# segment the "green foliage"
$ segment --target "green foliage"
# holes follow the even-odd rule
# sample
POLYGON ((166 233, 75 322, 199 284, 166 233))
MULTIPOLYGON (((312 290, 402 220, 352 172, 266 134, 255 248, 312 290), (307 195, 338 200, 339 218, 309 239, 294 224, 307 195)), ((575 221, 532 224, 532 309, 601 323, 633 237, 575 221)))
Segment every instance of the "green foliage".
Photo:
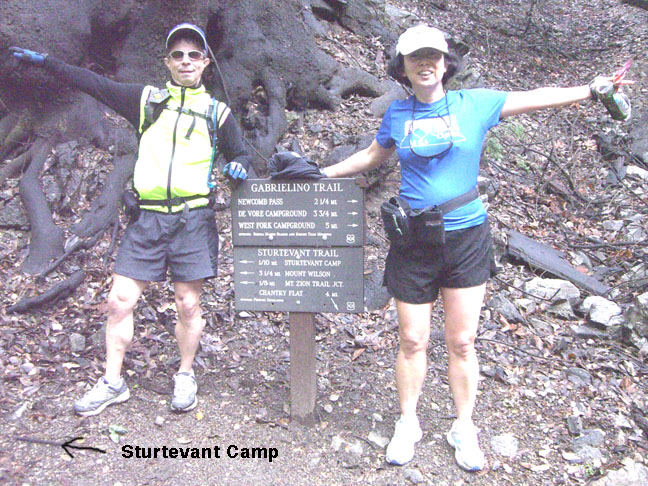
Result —
POLYGON ((591 463, 586 463, 584 466, 584 473, 586 477, 587 478, 591 478, 600 474, 600 468, 591 463))
POLYGON ((490 136, 487 138, 485 151, 487 156, 488 157, 499 162, 503 160, 504 150, 498 139, 494 136, 490 136))
POLYGON ((524 140, 526 134, 524 126, 519 123, 512 121, 506 125, 507 130, 516 138, 520 141, 524 140))
POLYGON ((487 137, 485 147, 485 156, 500 163, 506 157, 513 159, 517 166, 526 171, 531 169, 529 162, 523 155, 515 154, 515 149, 512 154, 509 146, 517 147, 524 142, 527 137, 526 130, 523 124, 512 120, 508 120, 494 129, 487 137))
POLYGON ((119 425, 113 424, 111 424, 108 429, 110 439, 114 442, 117 443, 121 442, 120 441, 120 436, 124 435, 128 433, 128 430, 124 427, 119 425))
POLYGON ((520 155, 516 155, 515 158, 516 165, 520 168, 526 172, 529 172, 531 169, 529 163, 524 157, 520 155))

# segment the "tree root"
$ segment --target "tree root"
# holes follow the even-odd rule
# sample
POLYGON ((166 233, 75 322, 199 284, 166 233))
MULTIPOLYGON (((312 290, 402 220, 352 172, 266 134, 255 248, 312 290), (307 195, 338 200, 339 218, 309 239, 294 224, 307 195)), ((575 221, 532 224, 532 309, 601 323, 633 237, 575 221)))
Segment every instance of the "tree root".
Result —
POLYGON ((17 177, 23 170, 23 168, 29 164, 31 158, 31 154, 27 151, 22 154, 9 162, 3 166, 0 170, 0 188, 3 186, 7 179, 17 177))
POLYGON ((111 223, 112 227, 111 238, 111 242, 109 247, 106 251, 102 257, 102 268, 105 272, 107 269, 109 260, 115 249, 117 245, 117 238, 120 227, 119 221, 119 217, 115 216, 111 223))
POLYGON ((6 138, 13 128, 18 124, 19 120, 19 116, 14 113, 9 113, 0 119, 0 146, 4 146, 6 138))
POLYGON ((286 102, 286 90, 284 82, 268 68, 264 68, 261 74, 262 82, 267 97, 268 107, 268 113, 265 125, 266 131, 265 135, 261 135, 258 129, 256 135, 253 140, 253 144, 259 148, 260 152, 266 156, 270 156, 274 151, 275 145, 287 128, 287 123, 285 114, 286 102))
POLYGON ((137 154, 135 145, 131 134, 126 131, 121 130, 116 133, 118 149, 113 161, 113 169, 108 174, 103 188, 100 195, 93 200, 91 207, 83 216, 82 220, 70 228, 75 237, 66 243, 65 253, 52 263, 43 272, 44 276, 56 268, 73 253, 80 249, 89 249, 95 246, 107 228, 113 226, 112 242, 107 254, 103 257, 105 270, 108 259, 114 248, 119 226, 119 214, 121 203, 121 196, 128 180, 132 176, 137 154))
POLYGON ((361 70, 353 68, 342 68, 335 73, 326 86, 321 86, 315 94, 315 98, 327 109, 334 111, 339 107, 343 97, 352 94, 359 94, 365 96, 377 98, 386 92, 386 86, 379 79, 372 75, 361 70))
POLYGON ((39 138, 29 150, 31 161, 19 185, 20 194, 29 219, 32 233, 29 248, 29 253, 23 265, 23 271, 32 274, 39 274, 48 265, 49 261, 63 253, 64 237, 63 230, 55 225, 45 196, 39 182, 39 177, 51 147, 50 143, 43 138, 39 138))
POLYGON ((28 139, 31 132, 31 122, 27 116, 19 116, 15 114, 9 114, 0 120, 0 160, 4 160, 17 148, 28 139))
POLYGON ((101 236, 101 233, 97 233, 93 238, 86 240, 76 238, 74 242, 66 248, 64 254, 55 260, 41 273, 41 277, 45 277, 59 266, 68 257, 75 252, 80 249, 88 249, 94 247, 98 242, 101 236))
MULTIPOLYGON (((261 129, 255 128, 251 143, 265 156, 270 156, 274 151, 277 142, 286 131, 287 125, 285 114, 287 90, 284 81, 269 69, 265 67, 260 76, 268 104, 267 108, 268 112, 261 129)), ((326 109, 335 110, 339 107, 343 97, 356 93, 364 96, 375 97, 383 95, 387 90, 388 86, 372 75, 360 70, 352 68, 345 68, 336 72, 325 87, 321 84, 314 96, 326 109)))
POLYGON ((136 158, 136 153, 127 153, 120 156, 116 156, 113 162, 114 168, 108 175, 103 189, 100 196, 93 200, 91 209, 84 215, 82 220, 71 228, 72 232, 81 238, 88 238, 106 229, 111 223, 115 216, 119 214, 122 193, 127 182, 132 175, 136 158))
POLYGON ((39 295, 22 299, 20 301, 6 309, 7 312, 24 313, 30 310, 67 297, 74 292, 77 287, 82 283, 86 275, 84 271, 80 270, 75 273, 64 281, 58 283, 45 292, 39 295))

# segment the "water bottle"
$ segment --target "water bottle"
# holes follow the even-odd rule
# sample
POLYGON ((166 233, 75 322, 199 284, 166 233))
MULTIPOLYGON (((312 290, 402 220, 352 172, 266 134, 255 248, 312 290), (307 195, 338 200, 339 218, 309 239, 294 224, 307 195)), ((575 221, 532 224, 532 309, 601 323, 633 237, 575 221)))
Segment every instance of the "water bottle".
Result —
POLYGON ((610 82, 598 85, 595 89, 597 97, 603 104, 606 108, 608 112, 614 120, 623 121, 630 119, 631 115, 631 104, 629 98, 623 93, 616 91, 614 84, 610 82))

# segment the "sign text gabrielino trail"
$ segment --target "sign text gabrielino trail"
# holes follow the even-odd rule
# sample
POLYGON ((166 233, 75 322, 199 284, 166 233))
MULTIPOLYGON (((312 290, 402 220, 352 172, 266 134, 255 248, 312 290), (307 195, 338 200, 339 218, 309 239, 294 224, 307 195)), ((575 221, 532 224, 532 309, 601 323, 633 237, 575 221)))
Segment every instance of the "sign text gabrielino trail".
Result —
POLYGON ((363 262, 364 227, 364 191, 355 179, 336 179, 279 181, 259 179, 244 181, 237 189, 232 200, 235 282, 235 305, 238 310, 259 310, 301 312, 362 312, 364 307, 363 262))
POLYGON ((259 179, 246 181, 238 188, 232 202, 233 232, 234 246, 363 246, 362 238, 364 227, 364 197, 362 188, 352 179, 323 179, 319 181, 279 181, 259 179))

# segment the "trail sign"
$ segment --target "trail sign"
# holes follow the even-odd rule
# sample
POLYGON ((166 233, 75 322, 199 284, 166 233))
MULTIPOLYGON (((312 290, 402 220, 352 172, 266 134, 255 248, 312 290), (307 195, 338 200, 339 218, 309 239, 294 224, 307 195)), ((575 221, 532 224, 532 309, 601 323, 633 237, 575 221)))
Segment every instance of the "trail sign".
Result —
POLYGON ((314 312, 362 312, 364 308, 363 248, 364 242, 364 179, 283 180, 249 179, 242 182, 234 192, 232 198, 232 226, 234 250, 235 290, 235 306, 237 310, 270 311, 289 311, 291 370, 291 415, 304 423, 313 424, 316 395, 316 332, 314 312))
POLYGON ((305 312, 361 312, 364 306, 363 259, 364 229, 364 191, 356 179, 284 180, 251 179, 243 182, 237 189, 232 200, 232 224, 233 228, 235 283, 235 305, 238 310, 305 312))
POLYGON ((236 309, 312 312, 361 312, 363 308, 363 249, 359 247, 311 248, 291 247, 271 248, 249 247, 234 247, 236 309))

